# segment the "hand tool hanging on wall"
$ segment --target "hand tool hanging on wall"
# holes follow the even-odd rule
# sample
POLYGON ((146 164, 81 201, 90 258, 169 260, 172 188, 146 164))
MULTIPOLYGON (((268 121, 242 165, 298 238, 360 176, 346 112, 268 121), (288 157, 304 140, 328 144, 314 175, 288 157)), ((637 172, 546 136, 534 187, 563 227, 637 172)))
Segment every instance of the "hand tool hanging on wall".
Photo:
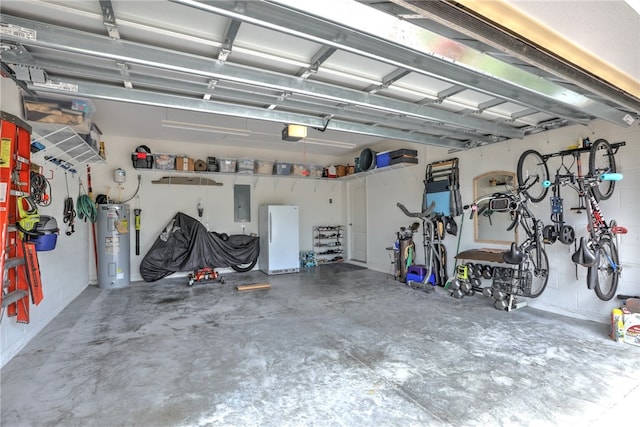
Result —
POLYGON ((139 202, 139 198, 140 197, 136 196, 136 208, 134 208, 135 222, 135 232, 136 242, 135 253, 136 255, 140 255, 140 235, 141 215, 141 211, 139 202))
POLYGON ((65 181, 67 196, 64 203, 63 214, 63 222, 67 224, 67 228, 66 235, 69 236, 74 233, 74 225, 75 221, 76 213, 74 206, 73 198, 71 198, 69 194, 69 190, 67 178, 67 174, 65 171, 65 181))

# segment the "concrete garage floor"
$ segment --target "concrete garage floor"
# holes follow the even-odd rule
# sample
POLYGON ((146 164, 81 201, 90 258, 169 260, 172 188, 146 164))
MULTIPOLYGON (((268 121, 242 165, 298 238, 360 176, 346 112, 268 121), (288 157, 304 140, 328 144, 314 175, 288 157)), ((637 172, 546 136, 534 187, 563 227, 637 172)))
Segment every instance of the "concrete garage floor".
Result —
POLYGON ((90 286, 1 371, 1 426, 308 426, 411 426, 612 425, 617 421, 634 424, 640 399, 640 348, 610 341, 607 325, 576 320, 527 308, 505 313, 492 308, 490 299, 478 296, 455 300, 441 287, 429 294, 406 287, 382 273, 343 265, 327 265, 294 274, 270 277, 258 272, 226 275, 227 283, 196 284, 189 289, 184 278, 170 278, 151 284, 137 282, 124 289, 107 291, 90 286), (270 281, 271 290, 237 292, 234 285, 270 281))

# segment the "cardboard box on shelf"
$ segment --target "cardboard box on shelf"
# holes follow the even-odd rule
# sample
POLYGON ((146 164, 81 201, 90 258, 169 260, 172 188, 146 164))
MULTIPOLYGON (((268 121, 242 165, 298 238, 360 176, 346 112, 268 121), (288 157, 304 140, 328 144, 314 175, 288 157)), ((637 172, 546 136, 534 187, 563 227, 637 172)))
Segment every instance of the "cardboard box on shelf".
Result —
POLYGON ((194 159, 191 158, 186 156, 177 156, 176 159, 176 164, 175 169, 179 171, 194 171, 194 159))

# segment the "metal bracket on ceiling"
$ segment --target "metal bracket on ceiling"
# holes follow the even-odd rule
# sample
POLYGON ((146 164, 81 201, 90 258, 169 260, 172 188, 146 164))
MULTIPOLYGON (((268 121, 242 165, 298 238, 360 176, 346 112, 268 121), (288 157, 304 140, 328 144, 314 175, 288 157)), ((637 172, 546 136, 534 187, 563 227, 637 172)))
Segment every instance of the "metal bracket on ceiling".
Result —
POLYGON ((224 42, 218 55, 218 61, 226 61, 232 50, 239 28, 241 24, 241 21, 233 19, 230 23, 228 28, 226 32, 224 42))
POLYGON ((210 79, 203 97, 204 100, 210 100, 215 87, 219 82, 219 80, 217 79, 210 79))
POLYGON ((10 66, 4 62, 0 62, 0 76, 9 78, 15 82, 23 91, 32 96, 34 96, 35 92, 27 87, 24 81, 17 80, 14 71, 8 67, 10 66))
POLYGON ((129 89, 134 88, 130 79, 129 68, 127 64, 123 62, 116 62, 116 64, 119 70, 121 75, 123 78, 123 83, 125 87, 129 89))
POLYGON ((313 74, 317 73, 320 67, 338 48, 324 45, 314 54, 310 61, 310 66, 299 71, 297 75, 302 79, 306 79, 313 74))
POLYGON ((99 0, 102 14, 103 18, 103 23, 107 31, 109 36, 113 39, 120 39, 120 37, 113 8, 110 0, 99 0))
POLYGON ((46 79, 45 71, 41 68, 37 67, 22 65, 14 65, 13 68, 15 72, 15 76, 17 80, 36 83, 45 83, 46 79))
POLYGON ((292 92, 286 91, 288 92, 281 92, 277 97, 276 103, 268 105, 266 108, 269 110, 271 110, 275 109, 278 105, 280 103, 289 98, 293 95, 292 92))

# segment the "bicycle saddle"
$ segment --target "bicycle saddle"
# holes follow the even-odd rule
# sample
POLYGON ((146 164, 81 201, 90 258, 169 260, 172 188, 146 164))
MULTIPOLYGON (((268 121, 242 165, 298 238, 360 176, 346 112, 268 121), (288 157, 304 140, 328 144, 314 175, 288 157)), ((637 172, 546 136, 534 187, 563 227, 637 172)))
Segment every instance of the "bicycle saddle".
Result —
POLYGON ((581 237, 579 247, 576 252, 572 255, 572 261, 577 264, 587 267, 593 266, 597 261, 597 256, 595 252, 590 248, 586 241, 585 237, 581 237))
POLYGON ((410 217, 422 218, 429 217, 435 208, 435 201, 432 201, 430 205, 424 210, 421 212, 411 213, 402 203, 398 202, 397 202, 396 206, 400 208, 403 212, 406 215, 410 217))
POLYGON ((515 242, 512 242, 511 245, 510 250, 503 254, 503 259, 505 263, 517 265, 521 263, 525 259, 525 255, 517 246, 515 242))

